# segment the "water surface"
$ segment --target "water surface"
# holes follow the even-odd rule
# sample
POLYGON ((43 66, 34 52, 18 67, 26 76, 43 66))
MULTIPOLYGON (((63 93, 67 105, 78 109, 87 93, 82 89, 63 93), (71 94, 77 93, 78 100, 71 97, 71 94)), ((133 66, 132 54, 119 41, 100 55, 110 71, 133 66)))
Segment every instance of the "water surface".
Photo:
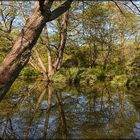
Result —
POLYGON ((71 138, 78 139, 117 138, 140 138, 140 95, 139 90, 136 89, 132 91, 125 88, 114 88, 105 83, 99 84, 89 87, 87 85, 80 87, 71 87, 67 86, 64 88, 57 88, 50 85, 46 86, 45 84, 40 83, 38 84, 24 85, 17 89, 13 90, 1 101, 0 106, 0 138, 6 139, 10 138, 17 139, 36 139, 40 138, 45 139, 66 139, 71 138))

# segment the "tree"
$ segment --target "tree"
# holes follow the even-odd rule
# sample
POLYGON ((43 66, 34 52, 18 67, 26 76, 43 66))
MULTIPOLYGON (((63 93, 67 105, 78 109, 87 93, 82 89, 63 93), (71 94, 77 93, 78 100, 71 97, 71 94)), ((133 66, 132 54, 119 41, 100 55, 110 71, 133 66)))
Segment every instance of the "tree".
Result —
MULTIPOLYGON (((123 15, 118 11, 120 11, 116 6, 114 3, 110 2, 108 6, 108 3, 103 3, 97 2, 85 10, 83 14, 80 15, 83 20, 84 26, 84 31, 85 35, 84 36, 84 40, 89 47, 89 55, 88 53, 89 59, 89 66, 93 67, 94 66, 99 65, 103 66, 103 69, 106 69, 107 65, 111 62, 112 59, 116 53, 118 48, 122 49, 122 48, 127 41, 135 36, 138 31, 139 26, 138 25, 138 21, 137 16, 127 9, 123 10, 123 15), (121 22, 120 20, 121 17, 121 22)), ((86 62, 88 62, 87 59, 86 62)))
POLYGON ((56 54, 57 58, 56 56, 54 63, 52 62, 50 49, 49 44, 47 45, 48 51, 48 77, 51 78, 55 71, 58 71, 56 70, 60 69, 63 57, 63 54, 66 43, 67 35, 68 22, 69 16, 69 11, 67 11, 62 18, 60 25, 59 33, 60 37, 59 45, 56 49, 56 54))
MULTIPOLYGON (((19 74, 20 72, 27 63, 28 62, 30 57, 31 51, 33 47, 36 43, 41 33, 47 22, 49 22, 55 19, 61 15, 65 12, 70 8, 73 1, 74 0, 67 0, 55 9, 55 8, 54 7, 54 0, 40 0, 36 1, 33 9, 29 17, 26 21, 26 23, 19 36, 15 42, 10 52, 5 58, 0 67, 0 91, 1 97, 3 97, 7 91, 8 91, 12 84, 15 80, 19 74), (51 9, 54 9, 54 10, 51 11, 51 9)), ((60 66, 60 63, 62 59, 63 55, 62 54, 64 47, 60 47, 61 49, 59 50, 58 48, 58 56, 55 62, 57 62, 52 66, 56 68, 57 70, 60 66)), ((62 37, 63 42, 62 44, 65 42, 65 37, 62 37)), ((135 4, 133 4, 133 5, 137 8, 135 4)), ((65 45, 61 45, 60 43, 60 46, 65 46, 65 45)))
POLYGON ((36 1, 33 9, 32 12, 27 20, 25 25, 21 32, 21 33, 15 42, 10 52, 6 57, 2 63, 0 67, 0 94, 2 99, 3 97, 9 89, 19 74, 20 72, 27 63, 28 62, 30 57, 31 51, 33 47, 36 43, 46 23, 55 19, 61 15, 70 8, 71 4, 74 1, 72 0, 68 0, 66 1, 58 7, 51 12, 50 8, 51 9, 52 8, 54 0, 38 0, 40 1, 36 1))

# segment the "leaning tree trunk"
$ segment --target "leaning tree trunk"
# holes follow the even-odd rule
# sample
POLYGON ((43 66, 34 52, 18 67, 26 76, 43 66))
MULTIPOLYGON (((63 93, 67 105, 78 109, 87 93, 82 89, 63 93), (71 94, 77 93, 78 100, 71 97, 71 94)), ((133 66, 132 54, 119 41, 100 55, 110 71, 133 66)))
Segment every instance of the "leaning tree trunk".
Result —
POLYGON ((31 15, 27 21, 20 35, 13 46, 11 51, 6 57, 2 63, 0 67, 0 94, 3 95, 8 91, 10 87, 17 77, 22 69, 28 61, 29 60, 32 47, 34 46, 46 22, 46 16, 44 16, 42 15, 40 9, 39 11, 39 6, 37 2, 31 15))
POLYGON ((31 14, 27 20, 25 25, 21 32, 20 36, 18 37, 13 46, 11 51, 10 52, 6 57, 0 66, 0 100, 2 99, 10 88, 13 83, 23 68, 27 63, 30 57, 30 54, 33 47, 36 43, 40 35, 42 30, 47 22, 52 20, 56 18, 62 14, 67 10, 69 9, 72 2, 72 0, 68 0, 63 4, 54 10, 55 11, 50 12, 50 9, 52 5, 54 0, 40 0, 35 2, 35 6, 31 14))

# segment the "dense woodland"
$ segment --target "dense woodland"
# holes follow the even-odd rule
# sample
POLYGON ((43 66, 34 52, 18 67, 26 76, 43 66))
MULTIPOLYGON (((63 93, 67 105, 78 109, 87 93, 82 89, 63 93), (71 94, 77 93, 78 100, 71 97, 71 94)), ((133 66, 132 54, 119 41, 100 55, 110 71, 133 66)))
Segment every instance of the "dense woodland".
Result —
POLYGON ((0 93, 3 97, 9 90, 15 80, 15 85, 24 81, 31 81, 38 78, 44 81, 51 82, 55 84, 67 85, 84 85, 91 86, 97 83, 106 81, 113 86, 126 86, 130 88, 135 88, 140 86, 140 18, 139 3, 131 1, 123 2, 108 1, 104 2, 85 1, 81 2, 69 0, 60 2, 51 0, 45 1, 37 1, 35 2, 31 1, 27 2, 17 1, 1 1, 0 14, 0 63, 1 61, 0 70, 0 93), (32 11, 33 4, 35 5, 32 11))
POLYGON ((21 0, 11 1, 1 0, 0 3, 0 139, 79 139, 140 139, 140 1, 134 0, 123 1, 111 0, 107 1, 85 0, 51 0, 19 1, 21 0))

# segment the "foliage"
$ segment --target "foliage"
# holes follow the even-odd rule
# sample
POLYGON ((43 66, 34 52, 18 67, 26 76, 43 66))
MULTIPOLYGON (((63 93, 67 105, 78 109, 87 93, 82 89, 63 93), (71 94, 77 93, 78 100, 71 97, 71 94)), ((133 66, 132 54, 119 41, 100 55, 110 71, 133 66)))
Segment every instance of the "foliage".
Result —
POLYGON ((139 87, 140 85, 140 55, 138 52, 138 54, 134 56, 135 57, 131 59, 127 64, 127 72, 129 79, 129 81, 128 86, 132 88, 135 87, 139 87))
POLYGON ((11 47, 11 41, 8 39, 11 39, 11 36, 6 33, 5 33, 0 30, 0 62, 2 62, 2 61, 6 55, 9 51, 11 47))
POLYGON ((112 79, 111 84, 113 86, 118 86, 116 87, 122 86, 126 86, 127 81, 128 79, 126 75, 117 75, 112 79))
POLYGON ((59 83, 63 84, 66 83, 66 77, 59 71, 58 71, 53 75, 52 80, 54 83, 59 83))
POLYGON ((35 80, 33 79, 40 75, 40 72, 34 70, 32 67, 26 66, 23 70, 20 75, 20 78, 26 81, 30 81, 35 80))
MULTIPOLYGON (((124 16, 113 2, 94 2, 87 6, 84 12, 80 13, 80 11, 74 13, 72 8, 67 34, 68 34, 65 48, 64 53, 61 57, 63 58, 61 67, 59 71, 56 71, 51 80, 55 83, 72 84, 87 84, 92 85, 99 81, 112 81, 110 82, 112 85, 121 86, 128 85, 131 87, 135 86, 139 86, 140 79, 139 78, 140 69, 139 62, 140 64, 139 43, 139 17, 133 13, 128 10, 121 7, 124 13, 124 16), (73 20, 77 18, 77 21, 73 20)), ((52 62, 54 62, 58 56, 57 51, 60 41, 60 28, 61 16, 57 20, 48 25, 49 40, 50 50, 52 62)), ((20 32, 19 25, 14 23, 11 33, 7 33, 2 30, 0 30, 0 63, 3 60, 11 48, 12 42, 16 38, 18 33, 20 32)), ((34 66, 28 65, 24 68, 20 75, 20 78, 29 81, 35 77, 42 75, 41 67, 40 69, 38 59, 33 49, 32 55, 30 60, 34 66)), ((48 50, 45 43, 45 32, 43 31, 35 48, 39 54, 40 58, 46 69, 48 69, 48 56, 47 52, 48 50)), ((9 17, 15 15, 23 20, 22 13, 11 12, 9 8, 3 14, 9 13, 9 17)), ((30 10, 28 7, 24 7, 22 1, 21 4, 23 12, 27 11, 28 15, 30 10)), ((0 25, 0 29, 2 29, 4 29, 3 21, 0 25)))

